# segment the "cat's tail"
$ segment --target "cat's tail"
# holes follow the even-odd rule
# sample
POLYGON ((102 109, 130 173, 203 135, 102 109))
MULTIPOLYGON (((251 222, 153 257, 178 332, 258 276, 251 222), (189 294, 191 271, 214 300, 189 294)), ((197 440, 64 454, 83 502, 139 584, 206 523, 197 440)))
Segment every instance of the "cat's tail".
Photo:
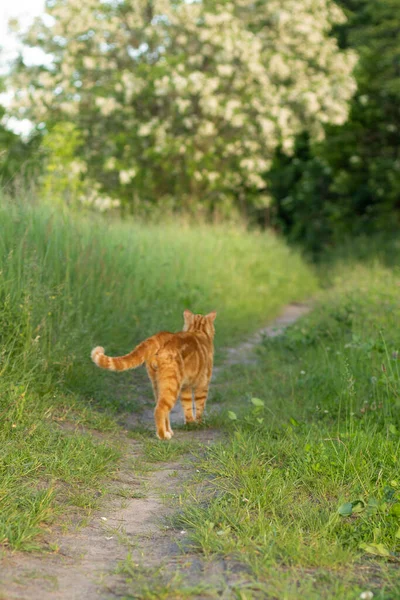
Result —
POLYGON ((110 357, 104 354, 104 347, 97 347, 92 350, 91 357, 94 363, 101 368, 116 371, 122 371, 136 368, 141 365, 158 350, 158 344, 154 338, 149 338, 142 342, 128 354, 120 357, 110 357))

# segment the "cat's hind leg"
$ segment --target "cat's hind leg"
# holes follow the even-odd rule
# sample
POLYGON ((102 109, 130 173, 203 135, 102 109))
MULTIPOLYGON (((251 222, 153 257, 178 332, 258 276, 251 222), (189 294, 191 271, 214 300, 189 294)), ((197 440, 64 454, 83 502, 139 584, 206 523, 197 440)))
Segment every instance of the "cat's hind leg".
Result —
POLYGON ((156 372, 158 397, 156 407, 154 413, 157 436, 161 439, 171 439, 173 432, 170 425, 169 415, 171 410, 175 404, 181 390, 183 379, 183 367, 182 360, 176 350, 163 348, 157 355, 155 368, 156 372))
POLYGON ((147 372, 150 380, 152 384, 155 401, 157 404, 158 398, 158 392, 157 375, 157 371, 150 365, 146 365, 147 372))
POLYGON ((163 370, 165 369, 159 369, 158 374, 158 401, 154 413, 157 436, 161 439, 171 439, 173 432, 170 425, 169 414, 175 404, 179 394, 181 385, 179 374, 173 369, 163 370))
POLYGON ((170 425, 169 414, 175 404, 179 391, 178 386, 169 385, 168 387, 164 386, 159 386, 159 398, 154 413, 157 436, 161 439, 171 439, 173 432, 170 425))
POLYGON ((185 423, 194 422, 193 407, 193 395, 192 388, 190 387, 182 390, 181 395, 181 402, 184 414, 184 419, 185 423))
MULTIPOLYGON (((158 400, 158 390, 157 375, 157 371, 153 368, 148 366, 147 371, 152 384, 154 396, 156 404, 157 404, 158 400)), ((171 434, 171 438, 174 434, 174 433, 171 428, 170 423, 169 414, 169 412, 165 418, 165 430, 171 434)))

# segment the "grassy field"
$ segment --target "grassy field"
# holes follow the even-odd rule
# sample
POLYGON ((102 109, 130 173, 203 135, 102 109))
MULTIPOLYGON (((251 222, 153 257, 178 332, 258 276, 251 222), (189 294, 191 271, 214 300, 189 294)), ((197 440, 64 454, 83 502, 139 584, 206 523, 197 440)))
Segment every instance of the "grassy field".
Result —
POLYGON ((97 506, 107 477, 113 473, 124 450, 112 432, 117 428, 110 414, 138 407, 138 401, 129 385, 133 375, 104 373, 94 367, 89 358, 91 348, 97 344, 104 345, 109 353, 124 354, 143 338, 159 330, 182 328, 182 310, 218 311, 217 347, 231 343, 274 316, 285 303, 307 297, 316 290, 316 277, 299 255, 291 251, 275 236, 247 232, 239 228, 173 225, 149 226, 77 214, 41 205, 25 197, 0 201, 0 433, 0 544, 18 549, 35 548, 38 534, 69 511, 89 510, 97 506), (79 432, 79 423, 90 429, 112 433, 108 437, 79 432))
MULTIPOLYGON (((229 434, 228 440, 209 448, 202 464, 201 480, 207 479, 207 493, 187 503, 182 525, 189 529, 193 543, 206 557, 222 556, 246 565, 249 572, 248 582, 236 592, 242 600, 270 597, 284 599, 342 599, 375 598, 390 600, 400 598, 400 338, 399 267, 388 267, 376 260, 366 264, 332 263, 329 277, 330 289, 320 294, 316 309, 280 338, 267 340, 259 347, 257 364, 232 367, 224 376, 224 384, 217 387, 216 398, 226 408, 223 422, 229 434)), ((395 256, 396 245, 384 256, 395 256)))

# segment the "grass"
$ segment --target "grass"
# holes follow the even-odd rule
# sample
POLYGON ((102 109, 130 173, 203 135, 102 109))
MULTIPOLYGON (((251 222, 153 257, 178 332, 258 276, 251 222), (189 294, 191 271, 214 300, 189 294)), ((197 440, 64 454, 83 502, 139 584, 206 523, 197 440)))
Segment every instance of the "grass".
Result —
POLYGON ((387 599, 400 598, 399 568, 400 558, 400 336, 398 326, 400 318, 399 290, 400 270, 373 262, 364 266, 344 265, 335 267, 330 274, 332 287, 323 293, 315 310, 280 338, 266 340, 259 349, 257 364, 232 367, 224 376, 224 385, 219 387, 219 400, 224 408, 229 440, 212 446, 202 461, 202 476, 209 482, 197 498, 195 492, 180 519, 181 526, 189 530, 194 547, 210 558, 218 556, 238 561, 248 569, 247 591, 238 592, 238 598, 303 598, 356 599, 364 591, 373 591, 374 598, 387 599))
MULTIPOLYGON (((97 344, 104 345, 109 353, 124 354, 142 339, 161 329, 181 329, 184 308, 200 312, 218 309, 217 347, 230 343, 275 315, 286 302, 307 297, 316 290, 316 277, 297 253, 291 251, 275 236, 248 232, 241 228, 174 225, 146 225, 87 216, 44 205, 29 197, 0 200, 0 475, 0 543, 11 548, 28 550, 37 547, 41 535, 68 510, 90 511, 97 506, 97 493, 114 470, 124 449, 114 435, 118 430, 113 417, 117 412, 139 409, 141 400, 131 381, 141 381, 129 373, 117 374, 102 372, 94 367, 89 358, 91 348, 97 344), (102 436, 86 433, 94 430, 103 431, 102 436)), ((163 450, 153 446, 154 461, 167 452, 169 458, 179 450, 163 450)))
POLYGON ((149 568, 144 567, 133 558, 129 553, 124 560, 119 562, 115 573, 124 577, 124 583, 121 589, 116 590, 117 594, 127 600, 166 600, 170 599, 179 600, 188 600, 193 597, 210 598, 216 598, 215 589, 205 582, 189 584, 186 583, 184 573, 178 569, 172 574, 170 573, 166 574, 162 567, 156 568, 149 568))
POLYGON ((152 462, 174 462, 180 457, 189 455, 198 445, 194 442, 185 440, 185 441, 174 440, 174 443, 166 444, 162 441, 147 437, 143 439, 142 451, 143 450, 145 460, 152 462))
MULTIPOLYGON (((118 412, 139 409, 141 391, 131 385, 137 375, 105 373, 95 369, 88 358, 92 345, 103 344, 110 353, 124 353, 143 338, 160 329, 180 329, 182 310, 218 311, 216 352, 275 316, 286 302, 304 299, 317 291, 316 276, 308 266, 276 237, 229 227, 154 225, 113 221, 56 210, 42 204, 0 201, 0 415, 0 544, 11 549, 37 549, 44 534, 74 511, 83 517, 100 505, 108 480, 125 452, 114 417, 118 412)), ((266 341, 259 347, 257 363, 233 367, 226 371, 213 397, 222 407, 228 439, 203 450, 196 464, 207 484, 189 487, 178 522, 189 532, 193 546, 211 560, 222 557, 245 568, 231 584, 232 596, 242 600, 265 597, 355 599, 366 590, 383 600, 400 598, 398 571, 400 556, 400 399, 399 270, 393 260, 398 245, 379 244, 372 259, 369 244, 361 244, 356 254, 364 265, 329 256, 329 267, 320 267, 325 289, 314 312, 280 338, 266 341)), ((182 573, 158 573, 154 586, 147 586, 145 573, 128 557, 120 569, 128 577, 142 579, 140 597, 189 597, 201 592, 197 585, 187 585, 182 573)), ((137 472, 147 472, 151 463, 179 460, 194 448, 186 442, 162 443, 137 432, 146 461, 130 459, 137 472)), ((222 423, 220 414, 209 417, 208 426, 222 423)), ((143 496, 143 489, 121 494, 143 496)))

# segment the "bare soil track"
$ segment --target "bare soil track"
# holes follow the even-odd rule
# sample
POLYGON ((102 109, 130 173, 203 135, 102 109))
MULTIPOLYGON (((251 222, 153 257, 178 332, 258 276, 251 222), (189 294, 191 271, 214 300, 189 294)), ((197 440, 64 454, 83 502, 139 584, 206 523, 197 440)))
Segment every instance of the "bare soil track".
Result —
MULTIPOLYGON (((128 462, 122 465, 117 477, 112 483, 112 488, 126 493, 111 493, 100 511, 96 512, 85 527, 66 533, 52 534, 52 547, 57 547, 57 551, 28 554, 7 552, 3 555, 0 567, 0 600, 105 600, 117 598, 177 598, 177 589, 191 588, 190 598, 232 598, 231 585, 239 585, 244 574, 233 563, 223 560, 208 562, 191 552, 185 543, 185 531, 173 527, 167 519, 177 511, 177 502, 187 480, 195 475, 196 465, 194 456, 188 456, 171 463, 155 463, 152 473, 137 473, 132 466, 132 458, 139 464, 143 453, 141 442, 122 435, 124 445, 128 447, 128 462), (120 573, 120 564, 125 564, 125 574, 120 573), (136 490, 145 488, 144 498, 136 490), (164 583, 166 572, 170 582, 164 583), (150 597, 146 590, 153 590, 150 597)), ((307 305, 288 305, 279 318, 240 345, 227 350, 225 363, 214 370, 214 378, 227 365, 252 361, 254 347, 265 336, 274 337, 308 311, 307 305)), ((190 440, 206 446, 222 435, 216 430, 177 431, 173 439, 190 440)), ((148 406, 138 415, 134 415, 123 424, 128 428, 139 424, 153 429, 153 409, 148 406)), ((182 422, 179 402, 172 413, 172 424, 182 422)))

